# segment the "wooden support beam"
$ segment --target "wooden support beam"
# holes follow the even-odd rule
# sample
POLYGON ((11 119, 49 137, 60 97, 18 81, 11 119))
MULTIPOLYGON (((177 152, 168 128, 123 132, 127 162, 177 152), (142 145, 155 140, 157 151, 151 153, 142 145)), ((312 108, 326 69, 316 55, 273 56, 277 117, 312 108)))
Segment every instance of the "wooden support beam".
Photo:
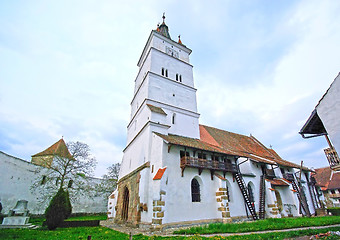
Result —
POLYGON ((181 176, 184 177, 184 174, 185 166, 183 167, 181 167, 181 176))
POLYGON ((211 174, 211 180, 213 180, 214 172, 214 170, 210 170, 211 174))
POLYGON ((172 144, 168 144, 168 153, 169 153, 172 146, 172 144))

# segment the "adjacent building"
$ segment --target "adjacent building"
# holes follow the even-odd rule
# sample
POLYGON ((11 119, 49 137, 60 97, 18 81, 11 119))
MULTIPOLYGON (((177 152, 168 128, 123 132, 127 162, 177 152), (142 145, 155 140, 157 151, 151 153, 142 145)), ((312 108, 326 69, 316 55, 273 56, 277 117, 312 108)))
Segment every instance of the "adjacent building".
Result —
POLYGON ((340 150, 340 88, 340 72, 323 96, 319 101, 308 120, 306 122, 300 131, 300 133, 304 138, 308 138, 320 136, 325 136, 326 140, 330 148, 324 149, 324 151, 330 166, 334 170, 340 170, 340 161, 338 153, 340 150))
MULTIPOLYGON (((315 169, 315 174, 313 174, 314 179, 315 178, 317 186, 319 186, 324 196, 325 200, 325 205, 328 207, 340 207, 340 173, 339 171, 337 172, 333 170, 330 167, 327 167, 323 168, 315 169)), ((318 194, 321 195, 321 193, 318 194)))

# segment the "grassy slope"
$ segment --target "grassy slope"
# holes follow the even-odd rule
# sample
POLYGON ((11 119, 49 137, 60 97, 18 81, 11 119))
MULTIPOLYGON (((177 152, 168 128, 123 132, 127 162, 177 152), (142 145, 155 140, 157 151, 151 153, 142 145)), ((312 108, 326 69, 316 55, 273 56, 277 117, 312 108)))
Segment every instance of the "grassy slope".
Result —
MULTIPOLYGON (((0 229, 0 239, 33 239, 42 240, 49 239, 53 240, 66 239, 87 239, 87 236, 91 235, 93 240, 104 239, 120 239, 124 240, 130 237, 126 234, 122 233, 103 227, 80 227, 76 228, 62 228, 51 231, 44 229, 31 230, 25 229, 0 229)), ((309 235, 313 235, 330 231, 340 231, 340 227, 332 228, 315 230, 311 229, 307 230, 295 231, 279 233, 276 232, 263 234, 255 234, 244 236, 231 236, 226 238, 224 237, 217 236, 209 238, 197 235, 186 237, 182 236, 170 237, 163 237, 157 236, 149 237, 141 235, 136 235, 132 238, 135 240, 147 240, 151 239, 155 240, 172 239, 193 239, 212 239, 216 240, 221 239, 228 239, 237 240, 241 239, 245 240, 266 239, 281 239, 299 236, 309 235)), ((282 219, 286 227, 291 226, 295 221, 295 225, 310 223, 314 225, 316 221, 320 223, 317 225, 334 224, 334 222, 340 221, 340 217, 321 217, 319 218, 308 218, 312 220, 306 221, 307 218, 287 219, 282 219), (287 224, 287 220, 289 220, 287 224)), ((266 229, 271 229, 273 226, 284 225, 279 219, 268 219, 260 224, 258 222, 244 223, 247 225, 258 225, 258 224, 266 229), (266 221, 271 221, 270 225, 266 221)), ((105 218, 101 215, 97 216, 74 217, 73 220, 91 220, 105 218)), ((244 229, 240 231, 245 231, 245 229, 254 229, 254 227, 242 227, 243 223, 241 224, 223 224, 226 225, 234 225, 239 229, 244 229)), ((330 237, 326 239, 332 240, 338 238, 330 237)))
POLYGON ((295 228, 313 226, 320 226, 331 225, 340 223, 340 216, 326 216, 324 217, 302 218, 288 218, 268 219, 251 222, 224 224, 220 223, 212 224, 202 227, 194 227, 187 229, 180 230, 175 232, 177 234, 199 234, 222 233, 235 233, 248 232, 270 230, 274 230, 291 228, 295 228))

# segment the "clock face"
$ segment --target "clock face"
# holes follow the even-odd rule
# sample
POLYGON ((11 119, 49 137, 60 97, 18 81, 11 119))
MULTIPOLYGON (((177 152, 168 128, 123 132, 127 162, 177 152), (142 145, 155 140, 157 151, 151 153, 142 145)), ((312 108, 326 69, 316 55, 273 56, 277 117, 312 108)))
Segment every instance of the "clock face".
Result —
POLYGON ((166 47, 166 52, 167 54, 176 58, 180 57, 179 56, 179 53, 175 50, 169 47, 166 47))

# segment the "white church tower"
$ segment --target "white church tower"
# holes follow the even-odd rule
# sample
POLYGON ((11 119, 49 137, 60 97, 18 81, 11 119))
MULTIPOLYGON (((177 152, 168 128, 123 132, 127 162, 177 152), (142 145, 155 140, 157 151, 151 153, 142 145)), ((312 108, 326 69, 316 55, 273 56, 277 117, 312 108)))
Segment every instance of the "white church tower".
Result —
MULTIPOLYGON (((161 178, 167 166, 165 155, 169 150, 163 139, 156 134, 184 136, 193 139, 199 139, 199 116, 197 112, 196 91, 193 78, 193 67, 188 59, 192 51, 182 43, 179 36, 177 41, 172 40, 167 27, 164 14, 162 24, 158 25, 156 30, 152 30, 138 62, 139 71, 135 80, 134 94, 131 103, 131 119, 127 127, 127 146, 123 151, 124 153, 120 171, 117 191, 111 197, 109 209, 115 212, 114 222, 136 225, 143 223, 150 224, 155 222, 160 224, 163 211, 154 212, 155 198, 162 205, 160 193, 165 194, 160 185, 162 181, 154 181, 161 178)), ((176 168, 179 175, 181 171, 178 162, 176 168)))
POLYGON ((163 15, 163 23, 151 32, 137 65, 139 69, 135 82, 134 95, 131 102, 131 119, 127 127, 127 146, 124 151, 124 155, 121 170, 120 177, 124 176, 138 167, 149 159, 151 139, 151 133, 156 132, 167 135, 171 134, 195 138, 199 139, 199 114, 197 113, 196 90, 194 87, 193 72, 193 67, 189 61, 189 57, 191 50, 181 43, 180 36, 178 42, 173 41, 170 37, 168 26, 164 23, 165 17, 163 15))

